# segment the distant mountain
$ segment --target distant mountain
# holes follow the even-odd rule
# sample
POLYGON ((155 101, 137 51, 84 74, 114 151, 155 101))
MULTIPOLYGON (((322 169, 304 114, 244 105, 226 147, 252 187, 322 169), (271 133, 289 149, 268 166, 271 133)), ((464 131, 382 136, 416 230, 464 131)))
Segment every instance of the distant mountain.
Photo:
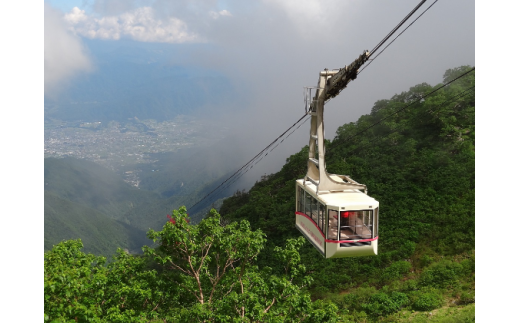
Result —
POLYGON ((166 217, 165 211, 154 213, 152 205, 162 205, 158 194, 133 187, 126 183, 115 173, 101 166, 89 161, 72 158, 46 158, 44 162, 45 197, 45 248, 50 248, 53 244, 65 239, 82 238, 86 247, 104 254, 109 250, 111 254, 119 247, 131 249, 141 247, 146 240, 145 233, 150 227, 157 229, 166 217), (139 213, 135 209, 144 205, 148 212, 139 213))
POLYGON ((96 210, 61 198, 50 192, 45 191, 44 206, 45 219, 44 224, 44 249, 49 250, 60 241, 64 240, 81 238, 87 251, 91 253, 105 255, 113 254, 119 248, 125 248, 134 253, 140 252, 142 246, 150 243, 146 236, 144 231, 110 218, 96 210))
POLYGON ((129 223, 123 216, 133 208, 146 202, 158 200, 160 197, 156 194, 152 192, 144 191, 129 185, 117 174, 93 162, 85 160, 66 157, 68 158, 46 158, 44 164, 45 190, 50 192, 63 199, 88 207, 92 208, 114 219, 129 223))
MULTIPOLYGON (((86 249, 105 255, 112 254, 119 247, 138 250, 141 246, 151 242, 146 239, 145 233, 150 227, 158 231, 167 220, 166 215, 171 214, 172 210, 184 205, 189 207, 205 196, 230 175, 233 165, 226 163, 225 156, 229 156, 233 145, 223 146, 217 145, 209 149, 187 149, 177 153, 153 155, 159 161, 154 164, 144 164, 141 174, 145 184, 141 190, 128 184, 118 174, 91 161, 69 157, 63 158, 44 158, 45 200, 45 250, 63 239, 71 239, 82 238, 86 249), (150 168, 159 170, 151 173, 150 168)), ((197 223, 209 210, 212 200, 231 195, 232 187, 207 200, 190 210, 191 219, 197 223)))
POLYGON ((150 158, 157 161, 152 164, 140 164, 140 189, 149 190, 161 195, 165 199, 168 206, 177 208, 183 205, 187 207, 192 220, 198 222, 209 210, 214 201, 227 197, 233 194, 235 186, 231 185, 227 188, 218 190, 209 197, 194 207, 190 207, 208 194, 239 169, 239 167, 251 157, 239 147, 247 147, 247 139, 234 136, 230 136, 208 147, 183 149, 180 151, 168 153, 151 154, 150 158))
POLYGON ((216 107, 228 104, 230 99, 236 100, 237 93, 228 77, 217 71, 196 67, 181 66, 172 62, 177 54, 171 45, 158 46, 127 43, 102 49, 94 40, 87 43, 94 59, 96 67, 92 72, 78 77, 56 97, 45 97, 45 118, 69 121, 97 121, 124 120, 131 118, 164 120, 172 119, 178 115, 192 115, 209 105, 216 107))

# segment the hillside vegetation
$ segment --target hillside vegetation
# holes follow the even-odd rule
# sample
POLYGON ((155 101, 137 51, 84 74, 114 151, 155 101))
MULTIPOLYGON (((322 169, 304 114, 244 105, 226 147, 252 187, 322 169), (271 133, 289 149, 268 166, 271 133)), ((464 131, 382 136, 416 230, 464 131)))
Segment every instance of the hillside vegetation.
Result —
MULTIPOLYGON (((158 244, 156 249, 145 247, 145 256, 131 256, 121 251, 110 265, 105 265, 105 259, 82 253, 80 241, 64 241, 45 254, 45 320, 59 320, 130 322, 151 321, 162 322, 474 322, 475 315, 475 75, 472 71, 446 87, 420 84, 387 100, 377 101, 369 115, 362 116, 357 122, 344 125, 337 130, 335 139, 327 143, 327 168, 330 173, 345 174, 368 186, 370 195, 380 202, 379 254, 372 257, 325 259, 294 228, 295 180, 305 175, 308 147, 289 157, 280 172, 263 177, 249 192, 238 192, 224 201, 219 214, 213 210, 199 224, 191 224, 184 207, 175 211, 160 231, 150 230, 147 235, 158 244)), ((467 65, 446 71, 444 75, 445 84, 471 69, 467 65)))
MULTIPOLYGON (((403 308, 430 310, 450 304, 463 304, 474 300, 475 197, 475 122, 474 71, 414 104, 410 104, 437 88, 424 83, 386 100, 377 101, 369 115, 362 116, 356 123, 345 124, 338 129, 334 140, 326 143, 327 170, 331 173, 350 175, 357 181, 368 186, 370 195, 380 202, 379 255, 374 257, 331 259, 324 259, 308 242, 302 252, 302 260, 314 282, 311 286, 314 297, 334 300, 350 320, 359 321, 366 315, 373 318, 390 315, 389 321, 397 320, 392 314, 403 308)), ((224 219, 231 221, 246 219, 254 226, 267 234, 268 246, 265 252, 259 255, 261 265, 272 265, 276 262, 269 251, 286 239, 299 236, 294 224, 295 196, 295 180, 304 177, 309 150, 306 146, 298 153, 290 157, 280 172, 265 177, 248 192, 239 192, 225 201, 220 211, 224 219)), ((444 78, 445 83, 471 69, 467 65, 446 71, 444 78)))
POLYGON ((117 248, 125 248, 132 252, 136 252, 140 251, 141 247, 149 242, 145 237, 145 232, 120 221, 112 219, 94 209, 63 199, 48 191, 45 191, 44 204, 45 221, 44 222, 44 249, 49 250, 60 241, 81 238, 84 243, 84 251, 100 255, 109 255, 114 253, 117 248))
MULTIPOLYGON (((143 235, 150 227, 159 229, 162 224, 158 221, 156 208, 160 207, 160 196, 154 193, 140 190, 127 184, 116 174, 110 170, 89 161, 72 158, 45 158, 44 166, 45 194, 45 241, 44 246, 45 250, 50 250, 52 246, 65 239, 83 239, 87 251, 100 255, 111 255, 119 247, 135 252, 140 252, 143 244, 146 240, 143 235), (149 212, 139 212, 144 205, 149 212)), ((161 214, 166 214, 167 209, 163 209, 161 214)))

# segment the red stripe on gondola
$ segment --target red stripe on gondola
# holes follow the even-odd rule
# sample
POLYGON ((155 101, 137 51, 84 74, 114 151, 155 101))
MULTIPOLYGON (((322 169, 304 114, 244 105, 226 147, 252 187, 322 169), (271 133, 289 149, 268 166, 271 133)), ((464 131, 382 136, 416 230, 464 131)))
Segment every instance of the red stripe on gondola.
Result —
POLYGON ((324 239, 325 237, 322 231, 316 224, 312 218, 301 212, 297 212, 299 211, 295 212, 295 214, 303 216, 309 219, 314 226, 318 229, 320 233, 323 237, 324 239))
MULTIPOLYGON (((368 242, 378 240, 378 236, 376 237, 371 239, 355 240, 333 240, 325 239, 325 242, 330 243, 349 243, 364 242, 368 242)), ((322 231, 316 224, 312 218, 305 214, 297 211, 297 212, 294 213, 297 215, 303 216, 310 220, 314 226, 318 229, 321 235, 325 238, 325 236, 322 231)))

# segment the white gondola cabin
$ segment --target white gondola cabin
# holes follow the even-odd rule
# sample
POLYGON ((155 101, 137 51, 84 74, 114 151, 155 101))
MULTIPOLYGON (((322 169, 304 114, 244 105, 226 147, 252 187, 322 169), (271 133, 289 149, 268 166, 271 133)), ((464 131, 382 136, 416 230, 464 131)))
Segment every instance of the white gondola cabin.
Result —
POLYGON ((304 186, 304 179, 296 180, 296 227, 315 247, 325 258, 332 258, 377 255, 378 239, 378 220, 379 202, 362 192, 354 189, 320 195, 316 195, 316 185, 307 180, 304 186))
POLYGON ((311 124, 307 173, 305 177, 296 181, 296 227, 325 258, 334 258, 377 255, 378 245, 379 202, 368 195, 366 186, 355 181, 348 176, 331 174, 327 173, 325 161, 324 132, 323 115, 325 102, 334 97, 346 86, 348 82, 356 77, 359 66, 363 64, 369 56, 367 51, 349 66, 335 71, 325 70, 321 72, 317 88, 305 88, 305 105, 306 113, 311 115, 311 124), (314 98, 311 92, 315 90, 314 98))

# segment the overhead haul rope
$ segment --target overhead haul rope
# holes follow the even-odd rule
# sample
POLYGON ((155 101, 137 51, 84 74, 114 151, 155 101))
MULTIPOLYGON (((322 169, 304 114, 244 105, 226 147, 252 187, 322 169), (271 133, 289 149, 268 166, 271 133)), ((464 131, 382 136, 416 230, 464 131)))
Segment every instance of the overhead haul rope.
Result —
MULTIPOLYGON (((438 1, 439 0, 436 0, 415 19, 402 31, 388 44, 373 58, 358 72, 358 75, 367 67, 381 54, 399 37, 412 25, 438 1)), ((423 1, 404 19, 403 20, 388 36, 384 38, 385 42, 404 22, 407 19, 425 2, 423 1)), ((382 45, 383 41, 370 52, 370 56, 374 54, 377 49, 382 45)))
POLYGON ((393 35, 409 18, 423 5, 426 0, 422 0, 403 20, 382 40, 374 47, 370 53, 370 55, 376 51, 393 35))
MULTIPOLYGON (((243 168, 246 170, 242 173, 238 175, 229 183, 220 190, 224 190, 230 186, 251 169, 252 169, 254 165, 258 164, 266 155, 267 157, 267 153, 264 155, 259 159, 252 165, 249 167, 243 168)), ((293 133, 311 117, 308 117, 308 118, 304 120, 305 121, 301 123, 291 132, 275 146, 269 151, 269 153, 273 151, 273 150, 293 133)))
MULTIPOLYGON (((473 86, 461 92, 453 96, 452 96, 443 102, 430 109, 429 108, 429 112, 433 112, 439 109, 449 103, 458 98, 463 97, 469 94, 468 91, 472 90, 476 86, 473 86)), ((238 180, 242 176, 249 171, 252 167, 244 167, 245 171, 237 176, 221 189, 222 190, 226 189, 238 180)), ((270 152, 273 150, 281 143, 286 139, 294 132, 304 123, 302 123, 284 138, 283 140, 270 150, 270 152)), ((373 139, 367 143, 363 143, 363 146, 370 144, 375 141, 382 138, 378 137, 373 139)), ((256 160, 255 165, 261 161, 267 154, 256 160)), ((399 131, 399 128, 388 133, 387 135, 391 134, 395 132, 399 131)), ((422 97, 408 106, 407 107, 422 100, 422 97)), ((424 98, 434 92, 432 91, 423 97, 424 98)), ((412 119, 419 117, 421 115, 414 116, 412 119)), ((354 151, 358 150, 361 147, 357 147, 354 151)), ((455 79, 446 84, 446 85, 456 80, 455 79)))
MULTIPOLYGON (((452 96, 443 102, 431 108, 427 111, 423 111, 423 112, 411 118, 410 120, 416 119, 424 114, 429 112, 430 113, 434 112, 450 103, 455 100, 466 96, 472 92, 468 92, 472 90, 476 87, 474 86, 470 87, 465 90, 461 91, 457 94, 452 96)), ((362 144, 351 151, 348 153, 353 153, 364 147, 368 146, 376 141, 383 139, 383 136, 378 136, 380 137, 376 137, 371 140, 367 142, 361 143, 362 144)), ((394 133, 399 131, 401 129, 395 129, 384 135, 387 136, 394 133)))
MULTIPOLYGON (((190 209, 194 207, 211 195, 238 174, 244 170, 246 171, 238 176, 239 178, 255 165, 251 165, 256 159, 262 155, 261 159, 266 156, 267 156, 270 151, 263 155, 264 152, 265 152, 272 146, 281 138, 288 132, 304 119, 307 115, 307 112, 290 127, 286 130, 266 147, 245 164, 213 190, 201 199, 187 209, 190 209)), ((271 151, 278 146, 277 145, 271 149, 271 151)), ((291 132, 287 137, 293 133, 291 132)), ((286 139, 285 137, 282 141, 286 139)), ((238 179, 236 177, 235 181, 238 179)))
POLYGON ((475 66, 473 68, 450 81, 445 83, 441 86, 435 89, 424 95, 407 105, 397 110, 393 113, 381 119, 360 131, 352 135, 345 139, 343 141, 347 141, 353 138, 370 129, 379 124, 383 121, 408 108, 414 104, 422 100, 438 91, 459 79, 466 76, 471 72, 475 70, 475 66))
MULTIPOLYGON (((277 138, 272 142, 252 159, 233 174, 218 186, 205 196, 194 204, 188 209, 190 209, 194 207, 204 200, 216 191, 229 181, 228 185, 226 185, 223 189, 228 187, 246 173, 264 157, 267 156, 268 153, 263 156, 258 160, 256 159, 260 156, 282 137, 286 133, 298 124, 307 114, 305 114, 296 122, 289 128, 277 138), (258 161, 254 165, 250 165, 256 160, 258 161), (235 178, 232 180, 230 179, 235 178)), ((426 0, 422 0, 395 28, 382 40, 378 43, 370 53, 370 56, 379 49, 401 26, 423 5, 426 0)), ((434 4, 439 0, 437 0, 429 7, 406 28, 389 44, 385 47, 381 53, 414 23, 418 19, 434 4)), ((271 151, 276 148, 280 144, 277 144, 271 151)), ((293 130, 286 138, 294 132, 293 130)), ((371 62, 377 57, 380 53, 379 53, 371 62)), ((364 69, 363 68, 358 74, 364 69)), ((296 128, 298 129, 301 125, 296 128)))
MULTIPOLYGON (((424 11, 411 23, 395 38, 378 54, 372 59, 370 57, 390 38, 409 18, 424 4, 426 0, 422 0, 406 17, 402 19, 402 21, 395 26, 369 53, 369 57, 370 61, 364 68, 357 72, 356 76, 358 75, 369 65, 389 46, 402 34, 416 21, 428 10, 435 4, 438 0, 437 0, 424 11)), ((343 91, 346 87, 339 90, 336 96, 343 91)), ((330 98, 325 102, 327 102, 332 98, 330 98)), ((356 73, 354 70, 353 73, 356 73)))

